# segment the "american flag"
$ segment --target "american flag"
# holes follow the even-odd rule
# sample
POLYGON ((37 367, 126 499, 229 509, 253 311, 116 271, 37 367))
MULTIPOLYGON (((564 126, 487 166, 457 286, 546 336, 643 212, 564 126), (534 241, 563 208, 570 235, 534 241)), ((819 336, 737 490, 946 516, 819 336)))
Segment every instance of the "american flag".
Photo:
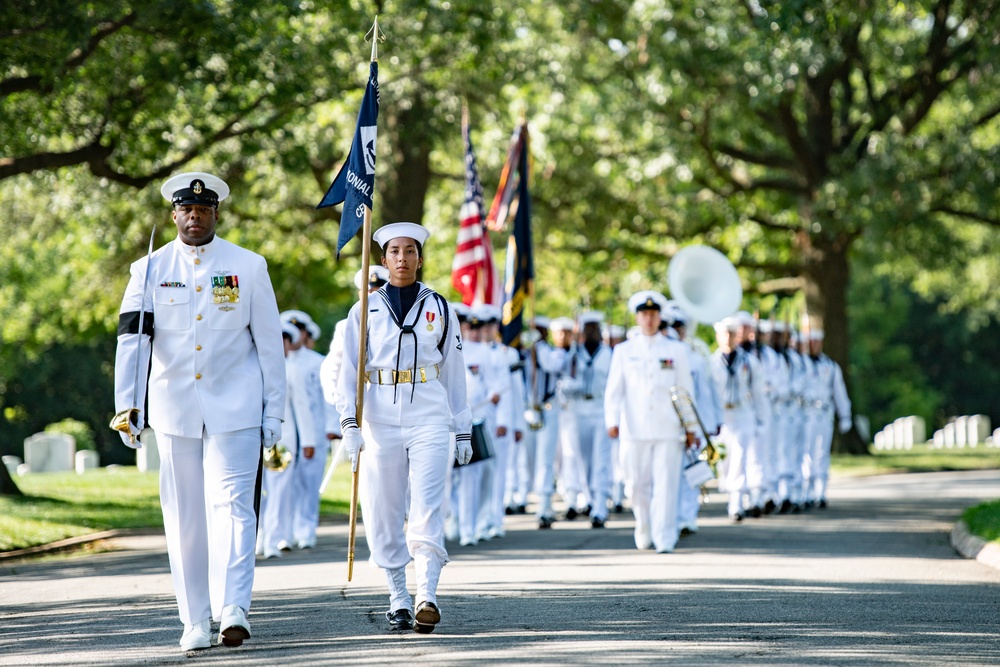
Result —
POLYGON ((501 299, 489 233, 483 223, 483 194, 470 135, 467 109, 463 109, 463 123, 462 128, 465 145, 466 178, 465 199, 460 211, 460 226, 452 269, 452 284, 461 295, 465 305, 500 304, 501 299))

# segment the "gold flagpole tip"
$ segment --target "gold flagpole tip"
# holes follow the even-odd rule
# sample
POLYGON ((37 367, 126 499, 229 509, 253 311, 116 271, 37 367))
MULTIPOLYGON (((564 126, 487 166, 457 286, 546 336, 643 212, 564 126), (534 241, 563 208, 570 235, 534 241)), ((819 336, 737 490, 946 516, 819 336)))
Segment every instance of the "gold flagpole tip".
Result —
POLYGON ((365 36, 365 41, 372 41, 371 62, 378 62, 378 43, 385 42, 386 38, 384 34, 378 27, 378 19, 376 14, 372 27, 365 36))

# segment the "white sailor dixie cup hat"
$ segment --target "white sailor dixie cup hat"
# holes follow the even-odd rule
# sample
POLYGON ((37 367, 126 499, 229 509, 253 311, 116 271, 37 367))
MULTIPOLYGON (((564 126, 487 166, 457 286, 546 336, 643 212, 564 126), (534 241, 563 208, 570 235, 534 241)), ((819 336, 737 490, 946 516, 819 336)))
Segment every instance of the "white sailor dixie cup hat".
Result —
POLYGON ((603 322, 604 318, 604 314, 599 311, 594 311, 585 311, 578 316, 578 320, 581 326, 588 324, 599 324, 603 322))
POLYGON ((367 281, 365 280, 362 269, 355 273, 354 280, 355 287, 360 290, 364 286, 366 282, 369 289, 376 286, 381 286, 389 281, 389 270, 380 265, 370 265, 367 281))
POLYGON ((227 198, 230 193, 230 188, 221 178, 204 172, 185 172, 171 177, 161 185, 161 195, 173 205, 189 205, 194 204, 218 207, 219 202, 227 198))
POLYGON ((629 310, 634 313, 645 310, 657 310, 662 312, 666 310, 668 304, 666 297, 662 294, 653 290, 643 290, 632 295, 628 302, 629 310))
POLYGON ((385 225, 381 227, 374 232, 372 237, 375 242, 380 248, 384 248, 392 239, 404 237, 413 239, 422 247, 431 234, 425 226, 410 222, 397 222, 385 225))

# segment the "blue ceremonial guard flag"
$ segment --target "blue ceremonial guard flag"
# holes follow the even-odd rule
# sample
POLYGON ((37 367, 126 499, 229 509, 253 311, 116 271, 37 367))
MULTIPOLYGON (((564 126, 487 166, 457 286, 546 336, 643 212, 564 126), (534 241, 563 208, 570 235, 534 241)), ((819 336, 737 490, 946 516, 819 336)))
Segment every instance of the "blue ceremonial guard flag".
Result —
MULTIPOLYGON (((531 206, 529 188, 529 146, 527 125, 525 122, 515 135, 510 158, 515 159, 517 180, 516 197, 511 197, 511 208, 515 209, 513 226, 508 242, 505 272, 505 302, 502 308, 501 334, 504 344, 510 345, 521 333, 525 308, 531 295, 534 276, 531 222, 531 206)), ((497 197, 501 196, 506 184, 501 183, 497 197)))
POLYGON ((349 156, 316 209, 344 203, 337 245, 337 255, 338 259, 343 248, 356 234, 363 225, 365 207, 372 208, 373 200, 376 153, 377 119, 379 108, 378 63, 373 61, 370 66, 370 75, 359 113, 354 137, 349 156))

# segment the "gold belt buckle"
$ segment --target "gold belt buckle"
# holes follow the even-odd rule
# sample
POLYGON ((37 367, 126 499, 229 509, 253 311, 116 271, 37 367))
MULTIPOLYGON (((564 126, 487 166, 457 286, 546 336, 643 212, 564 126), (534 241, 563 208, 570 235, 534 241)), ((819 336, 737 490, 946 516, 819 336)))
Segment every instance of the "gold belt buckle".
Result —
POLYGON ((395 382, 400 383, 412 383, 412 372, 410 369, 406 369, 396 372, 395 377, 395 382))
POLYGON ((427 381, 426 369, 425 368, 421 368, 419 369, 420 375, 420 380, 422 383, 426 383, 427 381))

